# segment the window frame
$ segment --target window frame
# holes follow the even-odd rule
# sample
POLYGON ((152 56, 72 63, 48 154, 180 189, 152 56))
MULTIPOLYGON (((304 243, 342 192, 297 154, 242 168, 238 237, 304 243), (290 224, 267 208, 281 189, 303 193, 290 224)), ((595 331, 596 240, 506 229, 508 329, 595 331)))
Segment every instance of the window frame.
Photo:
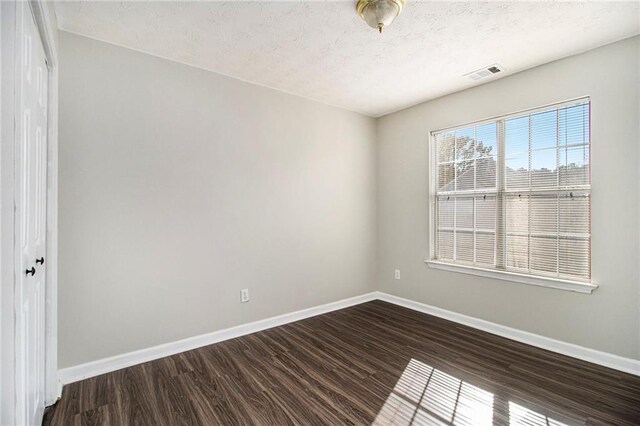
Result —
MULTIPOLYGON (((491 278, 588 294, 592 293, 599 286, 593 281, 582 281, 489 268, 484 268, 480 266, 461 264, 437 260, 436 255, 437 206, 436 202, 438 161, 436 143, 436 135, 445 131, 453 131, 471 126, 479 126, 490 123, 496 123, 497 127, 503 129, 497 133, 497 146, 498 170, 496 178, 496 189, 486 192, 496 195, 496 203, 501 193, 508 193, 504 187, 505 171, 501 169, 505 166, 504 153, 504 122, 511 118, 527 115, 552 109, 557 109, 583 103, 589 103, 591 109, 591 100, 588 95, 568 100, 549 104, 516 112, 434 130, 429 132, 428 153, 428 163, 429 167, 428 180, 428 208, 429 232, 428 257, 425 261, 430 268, 491 278)), ((496 228, 495 241, 505 237, 498 234, 496 228)), ((589 151, 591 151, 591 132, 589 132, 589 151)), ((589 153, 589 167, 591 170, 592 160, 591 155, 589 153)), ((589 189, 590 198, 592 196, 590 182, 589 189)), ((591 244, 593 243, 591 230, 590 234, 591 244)), ((591 128, 591 117, 589 117, 589 125, 591 128)))

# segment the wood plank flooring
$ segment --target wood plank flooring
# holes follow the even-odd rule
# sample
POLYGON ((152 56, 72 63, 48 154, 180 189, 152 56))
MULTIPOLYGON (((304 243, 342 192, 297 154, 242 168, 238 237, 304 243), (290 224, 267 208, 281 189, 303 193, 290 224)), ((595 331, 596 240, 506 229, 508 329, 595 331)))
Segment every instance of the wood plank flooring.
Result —
POLYGON ((45 414, 45 425, 309 425, 376 424, 411 425, 520 424, 533 425, 592 424, 640 425, 640 378, 549 352, 380 301, 375 301, 146 363, 65 386, 61 400, 45 414))

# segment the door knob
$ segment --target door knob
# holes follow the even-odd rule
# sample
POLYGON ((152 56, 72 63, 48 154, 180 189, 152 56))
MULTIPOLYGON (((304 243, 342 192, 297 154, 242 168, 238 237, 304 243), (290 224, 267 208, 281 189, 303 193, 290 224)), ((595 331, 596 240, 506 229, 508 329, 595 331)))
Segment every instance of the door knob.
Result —
POLYGON ((36 259, 36 264, 38 264, 43 265, 44 263, 44 257, 39 258, 41 259, 36 259))
POLYGON ((26 272, 27 275, 31 274, 31 276, 35 275, 35 267, 30 268, 32 269, 27 269, 26 272))

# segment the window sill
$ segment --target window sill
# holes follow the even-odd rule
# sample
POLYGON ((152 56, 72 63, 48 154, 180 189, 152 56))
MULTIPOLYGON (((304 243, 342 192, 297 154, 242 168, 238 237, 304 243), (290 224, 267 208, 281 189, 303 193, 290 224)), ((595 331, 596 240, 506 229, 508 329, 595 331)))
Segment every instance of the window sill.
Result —
POLYGON ((549 277, 533 276, 511 272, 503 271, 498 271, 462 265, 446 263, 432 260, 425 260, 429 267, 436 269, 467 274, 496 279, 533 285, 581 293, 590 294, 599 286, 597 284, 566 280, 549 277))

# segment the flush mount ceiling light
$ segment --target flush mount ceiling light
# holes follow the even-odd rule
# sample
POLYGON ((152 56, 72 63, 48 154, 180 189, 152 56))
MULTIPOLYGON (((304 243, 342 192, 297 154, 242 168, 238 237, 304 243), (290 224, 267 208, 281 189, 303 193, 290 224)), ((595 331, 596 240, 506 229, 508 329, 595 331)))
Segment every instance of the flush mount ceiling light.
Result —
POLYGON ((400 13, 406 0, 358 0, 356 6, 357 14, 371 27, 379 30, 380 34, 383 29, 390 25, 400 13))

